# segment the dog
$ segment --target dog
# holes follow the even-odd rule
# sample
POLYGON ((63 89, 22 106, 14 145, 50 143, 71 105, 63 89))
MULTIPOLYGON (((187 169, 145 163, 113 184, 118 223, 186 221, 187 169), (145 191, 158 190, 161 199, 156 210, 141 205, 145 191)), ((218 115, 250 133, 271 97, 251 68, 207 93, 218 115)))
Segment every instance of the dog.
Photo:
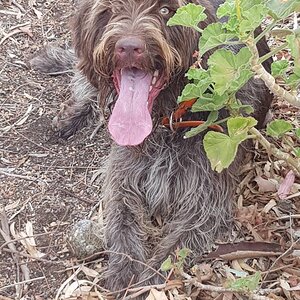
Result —
MULTIPOLYGON (((172 115, 177 106, 177 99, 186 83, 185 73, 194 62, 193 54, 198 45, 199 33, 190 28, 178 26, 169 27, 165 24, 178 8, 190 2, 204 6, 208 18, 200 24, 201 29, 216 20, 215 13, 221 2, 217 0, 195 0, 191 1, 177 0, 150 0, 146 1, 132 0, 85 0, 79 6, 71 24, 75 52, 67 50, 48 49, 42 57, 33 58, 31 65, 35 68, 49 73, 72 68, 76 63, 76 71, 72 82, 73 88, 71 99, 66 103, 54 121, 54 125, 60 136, 65 139, 87 124, 94 123, 107 105, 112 109, 108 123, 108 129, 113 140, 101 194, 105 205, 105 240, 109 254, 108 269, 106 273, 106 288, 117 293, 117 299, 129 285, 140 283, 147 284, 161 283, 163 279, 157 272, 166 258, 177 249, 186 248, 191 250, 190 262, 209 249, 218 238, 228 232, 232 224, 232 208, 238 170, 246 150, 240 150, 234 163, 220 174, 213 171, 203 149, 203 134, 187 139, 182 138, 188 129, 172 130, 167 126, 161 126, 161 118, 172 115)), ((260 79, 252 79, 238 92, 237 97, 244 103, 250 103, 255 109, 254 115, 261 128, 273 97, 260 79)), ((261 56, 269 52, 267 42, 261 38, 258 47, 261 56)), ((193 114, 188 111, 184 117, 190 120, 207 118, 206 114, 193 114)), ((208 52, 202 59, 202 67, 207 67, 208 52)), ((271 60, 267 60, 263 65, 269 73, 271 60)), ((231 50, 239 51, 238 45, 231 50)))

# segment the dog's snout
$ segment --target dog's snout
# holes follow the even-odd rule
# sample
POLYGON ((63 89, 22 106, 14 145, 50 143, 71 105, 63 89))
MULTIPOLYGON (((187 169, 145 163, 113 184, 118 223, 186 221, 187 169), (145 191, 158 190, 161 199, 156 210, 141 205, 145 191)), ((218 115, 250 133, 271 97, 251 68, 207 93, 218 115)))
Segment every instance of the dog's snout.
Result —
POLYGON ((122 38, 116 43, 115 48, 116 53, 118 57, 122 60, 133 59, 133 60, 137 59, 142 58, 145 52, 146 47, 145 42, 141 39, 137 37, 126 37, 122 38))

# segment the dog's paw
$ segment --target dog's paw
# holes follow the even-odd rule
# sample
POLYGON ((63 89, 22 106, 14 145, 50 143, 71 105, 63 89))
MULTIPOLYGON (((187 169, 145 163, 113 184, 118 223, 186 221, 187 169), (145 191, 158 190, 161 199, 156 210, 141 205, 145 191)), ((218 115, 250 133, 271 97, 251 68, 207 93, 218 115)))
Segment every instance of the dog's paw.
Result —
POLYGON ((120 254, 111 254, 113 260, 117 258, 119 263, 110 263, 107 269, 104 274, 105 282, 105 288, 114 293, 115 299, 121 299, 124 295, 125 291, 133 285, 139 284, 139 276, 142 271, 142 267, 138 262, 128 261, 126 257, 119 257, 120 254))
POLYGON ((74 103, 71 99, 61 104, 61 108, 58 114, 53 118, 52 123, 52 129, 56 132, 59 137, 66 139, 75 134, 77 130, 79 130, 81 126, 80 125, 81 121, 79 120, 81 119, 80 115, 77 115, 74 107, 74 103))

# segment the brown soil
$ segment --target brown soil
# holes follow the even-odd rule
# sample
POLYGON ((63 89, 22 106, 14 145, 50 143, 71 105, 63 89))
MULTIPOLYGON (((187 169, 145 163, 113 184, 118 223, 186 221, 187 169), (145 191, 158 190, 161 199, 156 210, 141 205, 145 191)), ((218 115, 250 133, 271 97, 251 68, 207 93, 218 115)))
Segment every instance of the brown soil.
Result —
POLYGON ((44 76, 27 69, 26 65, 31 56, 49 42, 56 42, 63 44, 70 40, 68 28, 68 20, 73 11, 72 1, 37 1, 34 8, 41 13, 40 19, 29 4, 35 1, 14 1, 21 7, 22 15, 9 14, 18 12, 18 7, 7 1, 0 1, 1 19, 1 28, 0 39, 12 32, 14 26, 21 25, 22 31, 13 35, 2 42, 0 46, 0 183, 0 206, 2 229, 7 215, 9 225, 14 223, 17 232, 25 231, 26 222, 31 222, 34 230, 35 240, 39 250, 46 255, 41 261, 32 260, 19 242, 14 242, 17 251, 22 252, 20 257, 10 251, 8 245, 0 247, 0 295, 21 298, 16 293, 15 283, 25 280, 20 264, 27 265, 31 279, 42 277, 44 278, 28 284, 22 294, 33 300, 39 296, 43 299, 53 299, 61 283, 68 278, 65 268, 71 265, 72 257, 67 248, 66 233, 74 222, 88 217, 99 201, 99 185, 91 180, 101 167, 101 163, 109 148, 109 141, 104 132, 99 132, 93 140, 88 139, 94 128, 85 129, 66 141, 57 138, 51 128, 51 121, 59 109, 61 103, 68 97, 69 91, 68 83, 70 78, 66 75, 55 77, 44 76), (22 119, 28 109, 28 118, 22 119))

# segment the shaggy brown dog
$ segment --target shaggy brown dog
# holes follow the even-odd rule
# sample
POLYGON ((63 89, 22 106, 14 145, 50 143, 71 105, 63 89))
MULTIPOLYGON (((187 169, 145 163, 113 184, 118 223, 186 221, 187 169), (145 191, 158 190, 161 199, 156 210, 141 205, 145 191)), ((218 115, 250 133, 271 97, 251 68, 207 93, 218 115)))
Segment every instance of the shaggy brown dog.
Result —
MULTIPOLYGON (((174 132, 160 125, 162 117, 169 116, 176 107, 176 100, 186 82, 183 76, 193 62, 192 55, 197 48, 199 34, 191 29, 178 26, 170 27, 166 25, 168 19, 175 13, 176 9, 188 2, 198 3, 206 7, 207 20, 200 24, 202 28, 215 20, 215 9, 220 4, 218 0, 211 1, 205 0, 194 1, 172 0, 87 0, 82 2, 74 18, 72 27, 75 53, 59 50, 49 50, 43 58, 35 58, 32 62, 33 66, 44 71, 55 72, 71 64, 73 60, 78 62, 77 69, 73 82, 73 97, 64 107, 55 121, 55 125, 62 137, 67 137, 92 120, 97 119, 100 109, 96 106, 110 102, 113 108, 108 125, 109 130, 114 141, 109 158, 102 193, 105 206, 105 238, 109 255, 109 263, 105 286, 114 292, 123 289, 131 283, 143 282, 143 284, 159 282, 163 279, 154 272, 172 251, 178 248, 186 247, 192 250, 192 259, 210 247, 219 236, 230 228, 235 181, 233 174, 237 174, 238 165, 243 156, 242 149, 235 163, 227 170, 219 174, 212 171, 203 149, 202 140, 203 136, 199 135, 190 139, 183 139, 184 130, 174 132)), ((253 79, 238 93, 238 97, 242 102, 251 103, 255 109, 255 115, 261 127, 272 98, 264 84, 258 79, 253 79)), ((262 39, 259 46, 261 56, 268 52, 268 46, 262 39)), ((186 114, 186 118, 206 119, 207 114, 186 114)), ((269 71, 271 61, 267 61, 264 67, 269 71)), ((207 56, 203 60, 203 67, 206 67, 207 56)))

